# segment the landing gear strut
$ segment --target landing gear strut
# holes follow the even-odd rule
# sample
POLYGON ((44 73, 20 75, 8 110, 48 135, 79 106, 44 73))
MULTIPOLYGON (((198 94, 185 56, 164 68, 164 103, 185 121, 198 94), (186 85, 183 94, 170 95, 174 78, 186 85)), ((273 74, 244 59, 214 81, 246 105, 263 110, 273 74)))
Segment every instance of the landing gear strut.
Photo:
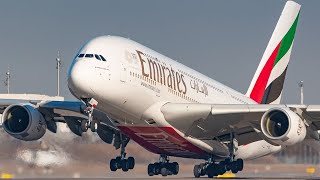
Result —
POLYGON ((92 98, 85 98, 87 99, 82 99, 84 103, 85 103, 87 107, 84 111, 87 115, 88 113, 88 117, 87 121, 86 119, 81 121, 81 128, 82 132, 85 132, 90 128, 92 132, 96 132, 96 131, 98 127, 98 121, 94 120, 93 115, 94 108, 97 106, 98 102, 92 98))
POLYGON ((119 170, 117 169, 122 169, 122 171, 126 172, 129 170, 134 168, 135 164, 135 159, 132 157, 128 157, 130 158, 126 159, 126 155, 125 148, 128 143, 130 139, 129 139, 123 136, 125 135, 120 134, 120 141, 121 151, 120 156, 116 157, 115 159, 111 159, 110 162, 110 170, 113 171, 113 172, 119 170))
POLYGON ((176 162, 170 163, 169 160, 168 156, 164 155, 160 155, 159 162, 158 162, 151 164, 148 165, 148 175, 151 176, 162 174, 160 175, 164 176, 173 175, 177 175, 179 171, 179 164, 176 162))

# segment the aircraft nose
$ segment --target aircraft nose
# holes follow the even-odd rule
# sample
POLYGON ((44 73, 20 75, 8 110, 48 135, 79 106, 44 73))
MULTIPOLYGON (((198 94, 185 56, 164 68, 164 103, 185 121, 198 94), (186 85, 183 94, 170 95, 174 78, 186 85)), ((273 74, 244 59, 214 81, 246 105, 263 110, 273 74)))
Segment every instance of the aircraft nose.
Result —
POLYGON ((68 87, 71 93, 78 98, 89 98, 93 96, 93 92, 91 88, 89 87, 91 86, 90 79, 90 63, 86 60, 79 60, 75 62, 74 62, 72 66, 70 67, 68 77, 68 87))

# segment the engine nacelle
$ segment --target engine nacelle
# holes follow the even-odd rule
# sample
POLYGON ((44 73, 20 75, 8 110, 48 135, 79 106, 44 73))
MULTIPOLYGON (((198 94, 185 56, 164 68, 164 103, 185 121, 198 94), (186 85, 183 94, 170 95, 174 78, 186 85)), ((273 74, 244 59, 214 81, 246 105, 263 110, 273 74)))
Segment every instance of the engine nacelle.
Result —
POLYGON ((261 128, 263 133, 268 139, 277 144, 282 145, 293 145, 304 140, 306 136, 306 127, 302 119, 295 113, 288 108, 273 108, 264 113, 262 117, 261 124, 261 128))
POLYGON ((2 124, 5 131, 12 136, 18 139, 28 141, 37 140, 41 138, 45 133, 46 131, 46 122, 44 118, 40 112, 31 104, 15 104, 17 105, 12 105, 6 108, 2 115, 2 124))

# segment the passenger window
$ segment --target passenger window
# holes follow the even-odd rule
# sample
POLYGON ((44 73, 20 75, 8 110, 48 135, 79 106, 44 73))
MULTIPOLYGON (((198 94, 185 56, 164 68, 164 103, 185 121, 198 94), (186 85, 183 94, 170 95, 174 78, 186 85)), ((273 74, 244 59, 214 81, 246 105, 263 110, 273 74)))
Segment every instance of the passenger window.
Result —
POLYGON ((102 60, 102 61, 106 61, 106 60, 101 54, 100 56, 102 60))
POLYGON ((78 57, 80 58, 84 57, 84 54, 79 54, 78 57))
POLYGON ((99 57, 96 53, 95 56, 95 58, 99 60, 101 60, 100 55, 99 57))
POLYGON ((85 57, 92 58, 93 58, 93 54, 86 54, 85 57))

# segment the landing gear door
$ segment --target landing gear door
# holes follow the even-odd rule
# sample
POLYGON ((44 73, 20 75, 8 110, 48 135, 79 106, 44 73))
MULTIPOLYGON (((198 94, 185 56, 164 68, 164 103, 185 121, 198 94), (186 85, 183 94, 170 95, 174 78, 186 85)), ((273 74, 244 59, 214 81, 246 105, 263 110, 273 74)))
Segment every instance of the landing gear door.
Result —
POLYGON ((124 65, 122 62, 121 67, 120 74, 121 72, 120 77, 120 81, 122 82, 126 82, 127 78, 127 69, 125 65, 125 63, 124 65))

